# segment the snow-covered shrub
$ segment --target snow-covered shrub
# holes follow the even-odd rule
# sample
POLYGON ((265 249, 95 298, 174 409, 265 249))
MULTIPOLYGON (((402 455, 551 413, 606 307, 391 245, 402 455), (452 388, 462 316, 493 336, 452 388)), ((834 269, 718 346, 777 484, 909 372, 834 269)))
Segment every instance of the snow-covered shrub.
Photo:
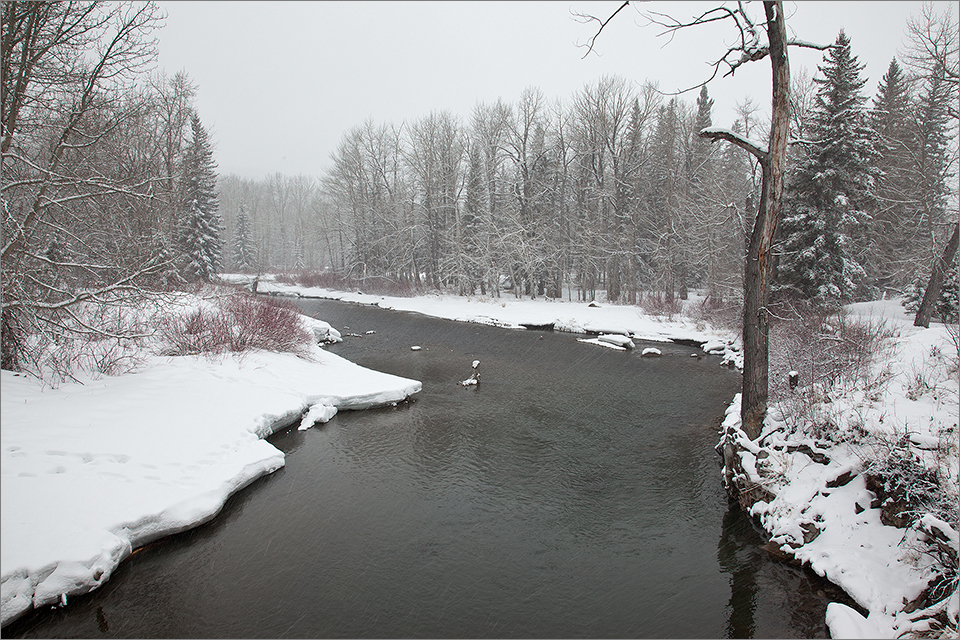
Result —
POLYGON ((149 335, 145 318, 148 299, 134 305, 118 296, 108 296, 79 303, 70 308, 51 312, 43 324, 24 328, 29 337, 25 338, 19 364, 20 370, 54 386, 83 373, 94 377, 119 375, 137 369, 142 362, 142 344, 149 335))
POLYGON ((159 323, 159 332, 165 345, 161 351, 163 355, 219 354, 230 352, 238 353, 257 349, 306 355, 311 338, 297 309, 290 303, 260 298, 247 294, 235 294, 218 299, 217 307, 193 309, 184 314, 173 314, 166 317, 159 323))
POLYGON ((943 519, 955 522, 957 506, 945 503, 938 470, 925 466, 918 454, 910 450, 909 439, 901 438, 896 441, 885 443, 878 448, 875 455, 865 466, 864 471, 868 480, 868 487, 876 493, 881 504, 884 523, 902 527, 910 525, 926 513, 931 513, 943 519))

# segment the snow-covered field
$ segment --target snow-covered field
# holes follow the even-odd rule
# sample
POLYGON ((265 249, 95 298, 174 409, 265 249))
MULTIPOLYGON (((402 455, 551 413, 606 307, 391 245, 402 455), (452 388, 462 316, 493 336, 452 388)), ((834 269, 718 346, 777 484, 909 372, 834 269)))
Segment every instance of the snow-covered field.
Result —
MULTIPOLYGON (((229 494, 283 465, 283 454, 262 439, 274 429, 299 421, 326 420, 339 408, 358 408, 397 401, 420 389, 419 383, 366 370, 317 348, 310 361, 287 355, 258 352, 239 358, 154 358, 138 373, 44 389, 34 380, 2 371, 2 599, 4 623, 32 607, 53 604, 103 583, 118 563, 140 544, 213 518, 229 494)), ((877 366, 877 384, 868 389, 853 385, 814 406, 843 432, 856 430, 860 437, 828 443, 799 429, 795 404, 775 405, 760 443, 744 442, 743 467, 777 497, 753 508, 776 543, 848 592, 869 616, 835 602, 827 610, 827 621, 835 637, 891 637, 923 630, 932 611, 902 612, 928 585, 932 560, 922 552, 923 533, 882 524, 861 470, 887 452, 889 442, 904 435, 927 464, 943 467, 949 496, 957 494, 957 410, 956 347, 943 325, 917 329, 895 300, 851 306, 853 315, 886 319, 900 333, 877 366), (825 455, 816 463, 809 453, 825 455)), ((541 300, 483 299, 435 295, 408 298, 348 293, 283 285, 264 278, 258 292, 342 300, 455 320, 509 327, 553 325, 557 330, 606 335, 590 339, 602 347, 627 348, 629 340, 694 341, 740 365, 739 338, 700 320, 654 318, 631 306, 541 300)), ((940 530, 956 549, 956 526, 931 516, 922 521, 928 530, 940 530)), ((731 405, 723 427, 738 430, 738 397, 731 405)), ((940 608, 956 625, 957 591, 940 608)))
MULTIPOLYGON (((315 346, 305 359, 294 355, 259 351, 213 358, 150 356, 138 372, 114 377, 85 378, 46 389, 34 378, 0 371, 0 458, 2 465, 0 536, 0 573, 2 577, 2 623, 6 623, 32 608, 66 602, 70 595, 89 591, 106 582, 119 563, 138 547, 160 537, 191 528, 215 516, 229 496, 257 478, 284 466, 284 454, 263 439, 275 430, 300 421, 327 420, 339 409, 360 409, 397 402, 420 390, 420 382, 365 369, 315 346)), ((313 322, 318 334, 326 332, 326 324, 313 322)))

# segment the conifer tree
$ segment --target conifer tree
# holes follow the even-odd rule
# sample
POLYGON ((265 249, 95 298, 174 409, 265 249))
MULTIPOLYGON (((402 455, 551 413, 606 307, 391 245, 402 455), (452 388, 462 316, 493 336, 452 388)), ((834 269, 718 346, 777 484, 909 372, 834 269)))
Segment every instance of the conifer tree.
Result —
POLYGON ((234 258, 239 272, 246 272, 252 270, 255 266, 255 248, 250 237, 250 219, 245 207, 245 202, 241 199, 239 205, 236 223, 236 232, 234 242, 234 258))
POLYGON ((180 243, 183 261, 183 273, 188 280, 209 282, 222 267, 222 222, 219 212, 219 202, 216 190, 217 174, 211 144, 198 116, 194 113, 191 117, 192 140, 187 150, 183 170, 183 212, 180 224, 180 243))
POLYGON ((875 134, 870 126, 864 106, 866 100, 861 91, 866 81, 859 76, 863 66, 851 52, 850 41, 842 29, 833 47, 825 54, 819 77, 813 78, 818 87, 809 130, 810 142, 788 186, 787 205, 780 236, 777 289, 780 294, 794 295, 828 304, 836 304, 867 294, 864 269, 861 264, 870 212, 875 208, 874 188, 878 175, 876 167, 877 155, 873 141, 875 134))
POLYGON ((871 117, 877 136, 879 156, 878 167, 881 173, 877 188, 877 205, 870 228, 870 244, 868 252, 868 274, 877 285, 897 289, 906 284, 916 261, 917 240, 922 230, 914 218, 917 187, 912 171, 915 155, 916 127, 912 126, 913 112, 908 81, 894 57, 878 88, 871 117))

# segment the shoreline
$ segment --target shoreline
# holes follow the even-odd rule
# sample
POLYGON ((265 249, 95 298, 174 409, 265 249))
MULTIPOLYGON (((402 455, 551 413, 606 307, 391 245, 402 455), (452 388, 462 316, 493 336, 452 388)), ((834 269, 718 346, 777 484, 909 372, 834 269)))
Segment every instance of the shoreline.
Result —
POLYGON ((33 609, 66 604, 69 597, 97 589, 134 550, 157 539, 193 528, 217 516, 229 496, 284 465, 284 455, 264 438, 303 419, 306 414, 319 421, 337 410, 358 410, 402 401, 421 390, 421 383, 358 366, 315 345, 309 361, 290 354, 257 352, 219 357, 152 357, 138 372, 66 383, 55 389, 43 387, 38 380, 2 371, 2 537, 2 626, 33 609))

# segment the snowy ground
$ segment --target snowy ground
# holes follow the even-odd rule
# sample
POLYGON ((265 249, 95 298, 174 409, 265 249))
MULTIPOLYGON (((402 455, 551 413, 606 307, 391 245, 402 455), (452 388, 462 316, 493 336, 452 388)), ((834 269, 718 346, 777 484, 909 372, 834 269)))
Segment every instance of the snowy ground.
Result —
MULTIPOLYGON (((196 526, 216 515, 230 494, 284 465, 284 454, 263 439, 275 430, 302 420, 327 420, 339 409, 358 409, 398 402, 421 389, 419 382, 361 368, 316 346, 306 359, 287 354, 256 352, 214 358, 151 356, 137 372, 115 377, 85 378, 50 389, 31 377, 0 371, 0 454, 2 462, 0 537, 0 573, 2 577, 2 623, 6 623, 32 608, 66 602, 69 595, 90 591, 108 580, 115 567, 136 548, 155 539, 196 526)), ((322 334, 328 325, 312 322, 322 334)))
MULTIPOLYGON (((34 380, 2 371, 2 599, 4 623, 31 607, 65 602, 66 596, 96 588, 136 546, 214 517, 229 494, 283 464, 283 455, 262 439, 274 429, 301 420, 327 420, 338 408, 359 408, 396 401, 418 390, 420 383, 365 370, 317 348, 313 363, 288 355, 254 353, 240 359, 156 358, 139 373, 43 390, 34 380)), ((904 606, 922 592, 930 578, 931 558, 923 552, 922 533, 883 525, 860 470, 886 452, 885 443, 904 436, 925 463, 942 467, 948 493, 957 494, 957 410, 956 348, 943 324, 917 330, 896 301, 851 306, 854 315, 888 319, 900 332, 878 369, 875 386, 852 386, 805 410, 827 415, 841 432, 857 431, 861 437, 829 443, 798 426, 797 407, 787 402, 774 407, 760 443, 744 443, 743 463, 753 479, 771 489, 777 498, 753 508, 777 544, 847 591, 869 616, 835 602, 827 610, 827 621, 834 637, 892 637, 922 630, 931 611, 903 613, 904 606), (827 456, 816 463, 808 453, 827 456)), ((558 330, 613 336, 597 345, 622 349, 628 340, 693 341, 739 365, 738 338, 705 322, 679 317, 669 320, 647 316, 638 307, 542 300, 484 299, 434 295, 410 298, 389 297, 288 286, 263 278, 259 292, 343 300, 462 321, 509 327, 552 324, 558 330)), ((956 525, 928 516, 924 525, 942 532, 957 547, 956 525)), ((730 406, 724 427, 738 430, 738 397, 730 406)), ((956 623, 957 592, 940 607, 956 623)))
POLYGON ((869 322, 885 321, 897 334, 864 381, 825 389, 798 388, 796 396, 773 406, 759 442, 748 442, 739 430, 739 395, 729 409, 724 425, 740 435, 742 464, 750 479, 772 491, 776 499, 758 502, 752 509, 777 546, 844 589, 867 612, 867 618, 844 604, 832 603, 826 613, 832 637, 891 638, 930 632, 930 616, 944 613, 956 629, 958 609, 956 582, 946 588, 953 595, 924 610, 908 611, 927 586, 935 568, 928 534, 937 529, 947 543, 957 550, 955 511, 950 523, 927 513, 914 529, 883 525, 875 494, 867 488, 866 472, 900 454, 918 461, 913 467, 939 470, 940 489, 948 505, 956 505, 958 474, 958 411, 957 346, 944 324, 932 323, 929 329, 916 328, 897 300, 851 305, 847 312, 869 322))
MULTIPOLYGON (((873 461, 889 455, 892 445, 905 436, 908 449, 926 468, 938 468, 947 500, 956 501, 958 477, 958 414, 957 345, 945 325, 933 322, 929 329, 915 328, 897 299, 848 306, 849 318, 885 323, 896 335, 875 364, 869 383, 855 382, 834 388, 817 403, 788 401, 772 406, 761 445, 745 442, 744 465, 753 479, 777 494, 773 502, 759 502, 753 510, 776 544, 845 590, 869 614, 866 618, 850 607, 834 602, 827 610, 827 622, 834 637, 896 637, 927 632, 932 614, 946 615, 955 629, 959 605, 955 582, 953 595, 931 609, 903 612, 929 585, 933 564, 923 532, 883 525, 862 472, 873 461), (855 433, 844 442, 827 442, 806 432, 800 422, 812 414, 835 425, 840 433, 855 433), (826 455, 827 464, 817 463, 798 446, 826 455)), ((551 300, 483 299, 436 295, 408 298, 349 293, 286 285, 268 280, 259 282, 259 292, 334 299, 422 313, 437 317, 509 327, 553 324, 557 330, 630 336, 637 340, 692 340, 742 366, 738 337, 703 323, 681 317, 670 320, 648 316, 636 307, 623 305, 592 305, 551 300)), ((920 523, 929 531, 939 530, 955 550, 959 544, 955 525, 927 514, 920 523)), ((739 429, 739 395, 730 406, 724 426, 739 429)), ((598 346, 618 348, 613 343, 591 338, 598 346)))

